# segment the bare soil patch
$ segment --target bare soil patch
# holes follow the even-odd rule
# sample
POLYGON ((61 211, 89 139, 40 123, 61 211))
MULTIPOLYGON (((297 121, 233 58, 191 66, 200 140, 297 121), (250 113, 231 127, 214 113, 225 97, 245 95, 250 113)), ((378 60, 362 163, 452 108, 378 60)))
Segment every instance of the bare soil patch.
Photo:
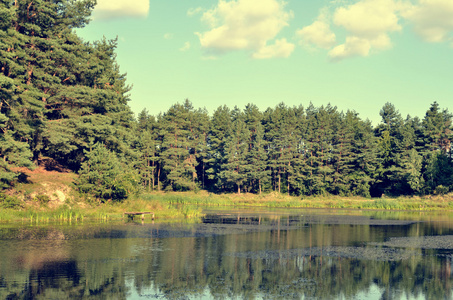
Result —
POLYGON ((25 168, 14 170, 21 172, 23 178, 22 183, 17 184, 11 193, 20 199, 30 204, 36 203, 40 205, 44 201, 49 208, 56 207, 66 202, 66 201, 73 190, 73 183, 77 176, 75 173, 69 172, 66 170, 61 171, 57 170, 49 170, 44 163, 33 170, 29 170, 25 168))

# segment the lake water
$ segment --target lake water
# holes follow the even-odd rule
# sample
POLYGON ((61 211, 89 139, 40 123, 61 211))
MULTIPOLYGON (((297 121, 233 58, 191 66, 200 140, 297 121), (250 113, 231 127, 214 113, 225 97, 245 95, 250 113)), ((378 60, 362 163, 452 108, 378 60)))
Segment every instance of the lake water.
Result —
POLYGON ((426 213, 310 210, 206 210, 207 215, 200 224, 169 224, 130 222, 99 224, 43 225, 0 225, 0 299, 312 299, 452 299, 453 279, 452 272, 453 250, 453 217, 442 213, 426 213))

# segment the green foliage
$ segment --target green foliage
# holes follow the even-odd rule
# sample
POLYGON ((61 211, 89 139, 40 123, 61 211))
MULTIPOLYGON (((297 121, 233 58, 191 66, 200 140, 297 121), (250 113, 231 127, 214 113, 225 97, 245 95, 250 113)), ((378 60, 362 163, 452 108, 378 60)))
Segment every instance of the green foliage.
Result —
POLYGON ((433 151, 440 150, 443 154, 450 150, 451 140, 451 128, 452 114, 446 110, 440 111, 439 105, 435 101, 428 110, 425 115, 425 117, 422 122, 423 129, 424 147, 424 151, 433 151))
POLYGON ((231 128, 232 124, 231 113, 230 109, 226 106, 222 106, 216 109, 211 119, 209 131, 207 139, 207 143, 209 146, 207 149, 207 155, 205 159, 206 165, 206 172, 207 176, 208 190, 217 191, 227 190, 228 183, 225 180, 220 174, 221 168, 226 162, 226 145, 227 139, 230 135, 231 128))
POLYGON ((264 114, 263 118, 264 130, 264 143, 268 154, 267 167, 269 172, 270 178, 264 181, 270 181, 273 190, 289 193, 291 189, 299 192, 300 185, 305 183, 303 176, 296 167, 306 169, 305 154, 301 152, 307 150, 300 147, 304 144, 304 135, 300 132, 304 120, 302 108, 289 108, 281 102, 273 109, 267 109, 264 114), (297 186, 297 188, 292 187, 297 186))
POLYGON ((138 132, 133 143, 133 147, 138 153, 135 167, 138 171, 140 175, 142 184, 148 191, 154 190, 156 188, 155 184, 159 168, 159 160, 158 156, 159 148, 158 134, 159 130, 158 124, 156 123, 155 118, 149 115, 147 110, 143 109, 138 116, 137 125, 136 125, 138 132))
POLYGON ((247 166, 247 185, 250 191, 261 194, 265 186, 268 186, 270 172, 267 168, 266 159, 267 161, 267 154, 265 149, 267 144, 264 138, 264 127, 261 122, 262 118, 262 114, 256 105, 248 104, 245 109, 245 122, 250 134, 248 149, 249 150, 246 156, 247 166))
POLYGON ((139 183, 148 190, 182 191, 203 189, 218 192, 247 192, 256 193, 275 191, 292 195, 359 195, 364 196, 429 194, 453 191, 452 114, 434 102, 427 111, 423 119, 408 117, 404 119, 392 103, 386 103, 380 111, 382 122, 374 128, 368 120, 361 120, 355 111, 342 112, 332 105, 317 107, 310 103, 307 107, 287 107, 283 102, 262 112, 253 104, 248 104, 244 110, 219 107, 210 118, 206 109, 195 109, 189 100, 171 106, 169 110, 155 117, 143 110, 135 121, 128 105, 130 88, 116 61, 117 40, 104 39, 90 43, 79 38, 74 30, 87 24, 96 1, 92 0, 22 1, 0 1, 0 189, 10 188, 18 181, 22 167, 31 169, 44 155, 75 172, 80 171, 79 190, 101 199, 123 199, 137 191, 139 183))
POLYGON ((0 1, 0 26, 0 100, 0 188, 6 188, 13 185, 19 174, 12 169, 19 167, 33 168, 32 160, 36 163, 40 157, 45 156, 55 159, 62 165, 75 171, 79 169, 90 143, 95 142, 102 142, 110 149, 123 158, 132 158, 133 154, 130 150, 130 127, 133 119, 130 109, 127 105, 129 88, 125 83, 125 75, 119 72, 119 68, 115 61, 116 40, 86 43, 75 34, 74 28, 80 28, 86 25, 96 2, 95 0, 67 1, 63 0, 49 1, 0 1))
POLYGON ((161 149, 160 155, 162 164, 163 178, 167 189, 178 191, 195 190, 199 185, 203 185, 204 172, 204 168, 200 170, 198 167, 201 163, 204 167, 204 158, 206 149, 206 139, 209 127, 209 119, 205 110, 194 110, 191 101, 187 100, 182 104, 178 104, 174 105, 163 115, 158 118, 158 123, 160 123, 161 149))
MULTIPOLYGON (((374 128, 369 120, 362 121, 354 111, 340 112, 332 106, 287 107, 282 103, 261 113, 255 105, 249 103, 242 112, 238 107, 231 111, 225 106, 217 108, 210 120, 193 109, 190 102, 172 106, 167 113, 159 116, 155 125, 144 125, 150 117, 145 111, 139 115, 140 143, 150 145, 155 151, 145 150, 147 158, 139 169, 144 170, 148 164, 150 169, 145 176, 149 186, 151 181, 164 182, 165 191, 181 191, 201 188, 218 192, 250 192, 255 193, 275 191, 292 195, 334 195, 355 196, 408 195, 433 193, 436 186, 443 185, 451 189, 453 175, 449 173, 453 163, 450 153, 440 147, 433 150, 425 145, 423 122, 409 116, 404 121, 392 104, 387 103, 381 111, 383 123, 374 128), (433 159, 437 150, 443 154, 442 159, 433 159), (194 115, 204 121, 194 121, 194 115), (159 134, 155 134, 155 128, 159 128, 159 134)), ((444 111, 442 117, 445 135, 442 145, 447 144, 451 136, 449 113, 444 111)))
POLYGON ((76 184, 80 192, 90 194, 100 199, 109 200, 120 201, 137 192, 139 188, 138 177, 136 172, 127 165, 121 162, 116 155, 107 149, 104 144, 96 143, 91 150, 86 152, 87 160, 82 164, 76 184))
POLYGON ((453 186, 453 163, 450 157, 440 152, 434 152, 428 156, 428 159, 425 172, 426 189, 428 193, 434 193, 437 187, 442 186, 441 190, 445 189, 450 190, 453 186))
POLYGON ((2 193, 0 193, 0 207, 4 208, 8 208, 15 209, 20 208, 22 205, 20 200, 14 197, 6 195, 2 193))
POLYGON ((50 200, 49 196, 45 195, 39 195, 35 196, 33 200, 41 204, 45 204, 44 205, 48 204, 50 200))
POLYGON ((418 154, 414 147, 405 154, 402 159, 402 162, 406 180, 413 192, 418 193, 421 191, 424 182, 421 171, 422 165, 422 156, 418 154))
POLYGON ((222 167, 220 174, 220 177, 227 182, 233 183, 237 188, 237 192, 241 194, 241 189, 246 179, 248 171, 247 157, 249 152, 249 146, 250 132, 247 127, 245 122, 243 113, 236 109, 233 113, 233 118, 231 134, 226 140, 225 147, 225 154, 226 162, 222 167))
POLYGON ((0 140, 0 190, 12 186, 18 178, 19 173, 12 170, 11 168, 24 167, 31 169, 35 168, 31 160, 32 154, 27 143, 18 141, 14 137, 14 131, 8 129, 9 118, 0 112, 0 133, 1 131, 0 140))
POLYGON ((435 188, 434 193, 436 195, 444 195, 448 193, 449 191, 449 187, 441 185, 439 185, 435 188))

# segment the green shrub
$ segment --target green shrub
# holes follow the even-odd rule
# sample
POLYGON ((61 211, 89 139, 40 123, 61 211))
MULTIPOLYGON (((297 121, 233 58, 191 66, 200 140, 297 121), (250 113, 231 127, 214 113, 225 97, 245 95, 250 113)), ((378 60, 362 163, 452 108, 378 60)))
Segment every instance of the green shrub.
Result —
POLYGON ((0 193, 0 207, 5 208, 13 208, 11 209, 19 208, 22 206, 20 200, 14 197, 13 197, 0 193))
POLYGON ((448 193, 449 192, 449 188, 447 186, 439 185, 435 188, 434 193, 436 195, 444 195, 448 193))
POLYGON ((40 203, 41 204, 46 204, 50 202, 50 200, 49 196, 45 195, 39 195, 35 196, 33 200, 40 203))
POLYGON ((110 199, 116 201, 120 201, 137 192, 139 188, 139 179, 137 173, 126 164, 121 162, 115 154, 111 152, 101 143, 96 143, 92 150, 86 152, 87 161, 83 162, 79 173, 79 177, 76 184, 80 192, 88 194, 100 199, 106 200, 110 199))

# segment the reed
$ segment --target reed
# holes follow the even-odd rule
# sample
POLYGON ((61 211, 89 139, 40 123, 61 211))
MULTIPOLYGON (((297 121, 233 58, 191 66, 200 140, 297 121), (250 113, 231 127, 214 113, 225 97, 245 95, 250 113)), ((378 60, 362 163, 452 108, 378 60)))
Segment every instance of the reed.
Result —
POLYGON ((286 208, 322 208, 345 209, 395 210, 453 210, 453 194, 445 196, 431 197, 422 198, 418 197, 378 198, 348 197, 327 195, 325 196, 319 196, 297 197, 285 195, 274 192, 260 195, 250 194, 214 194, 202 191, 203 192, 176 192, 164 193, 158 192, 141 195, 142 200, 166 203, 173 206, 184 205, 221 206, 250 206, 275 208, 279 207, 286 208))

